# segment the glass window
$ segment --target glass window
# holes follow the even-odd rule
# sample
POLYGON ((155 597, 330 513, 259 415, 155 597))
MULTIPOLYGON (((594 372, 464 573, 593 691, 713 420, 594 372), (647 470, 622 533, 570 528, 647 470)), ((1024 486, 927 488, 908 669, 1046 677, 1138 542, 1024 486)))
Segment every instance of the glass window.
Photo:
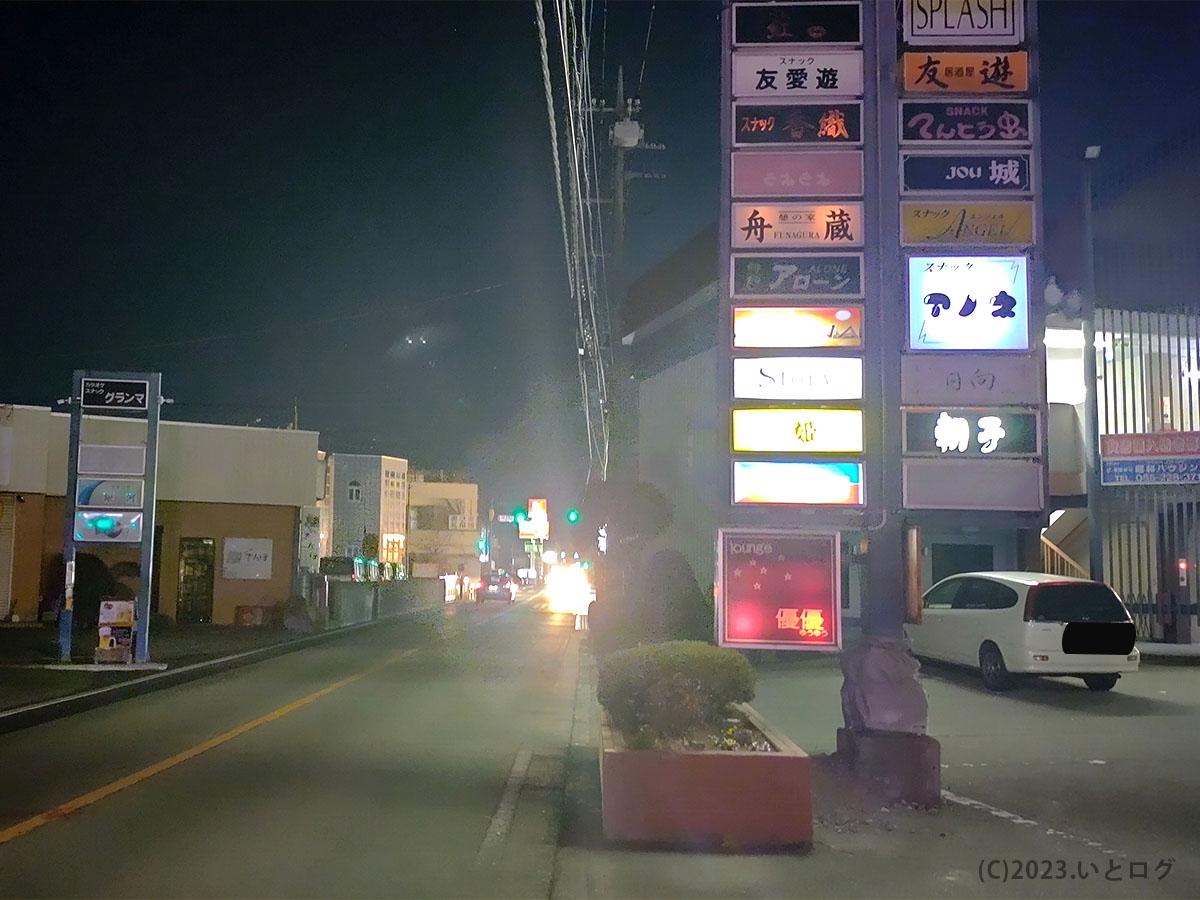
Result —
POLYGON ((1078 582, 1059 582, 1040 585, 1031 588, 1026 613, 1026 620, 1045 622, 1130 622, 1128 613, 1118 597, 1108 586, 1096 583, 1078 582))
POLYGON ((961 578, 938 584, 925 595, 924 608, 951 608, 954 597, 962 583, 961 578))
POLYGON ((352 502, 360 502, 362 499, 362 485, 357 481, 351 481, 348 485, 348 499, 352 502))

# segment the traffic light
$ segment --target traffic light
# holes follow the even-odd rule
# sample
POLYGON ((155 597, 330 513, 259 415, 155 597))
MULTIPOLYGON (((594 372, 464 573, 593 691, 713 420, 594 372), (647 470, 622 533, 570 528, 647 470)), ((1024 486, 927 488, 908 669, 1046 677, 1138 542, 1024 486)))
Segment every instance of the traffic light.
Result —
POLYGON ((486 554, 487 550, 487 541, 486 537, 480 537, 477 543, 477 548, 480 554, 486 554))
POLYGON ((526 521, 528 517, 527 512, 522 508, 517 508, 513 514, 515 522, 520 523, 526 521))
POLYGON ((567 511, 567 519, 568 523, 573 524, 577 523, 579 519, 579 514, 577 510, 572 508, 567 511))

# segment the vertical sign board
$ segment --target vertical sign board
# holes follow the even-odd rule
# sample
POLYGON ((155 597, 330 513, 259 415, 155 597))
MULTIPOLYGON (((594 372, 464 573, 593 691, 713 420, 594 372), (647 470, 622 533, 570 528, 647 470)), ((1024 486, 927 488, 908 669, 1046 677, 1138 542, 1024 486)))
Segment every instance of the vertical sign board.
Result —
POLYGON ((841 609, 840 534, 762 529, 719 529, 718 534, 718 589, 715 607, 718 645, 746 649, 793 649, 838 651, 842 644, 841 609))

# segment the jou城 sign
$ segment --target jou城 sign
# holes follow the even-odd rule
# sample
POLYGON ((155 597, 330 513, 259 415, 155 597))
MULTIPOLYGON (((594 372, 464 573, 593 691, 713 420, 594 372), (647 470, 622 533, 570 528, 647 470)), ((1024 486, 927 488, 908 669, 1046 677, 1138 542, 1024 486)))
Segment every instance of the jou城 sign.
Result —
POLYGON ((902 192, 909 193, 985 192, 990 193, 1029 194, 1032 190, 1031 153, 965 154, 907 152, 901 154, 902 192))
POLYGON ((909 350, 997 350, 1024 351, 1030 348, 1029 329, 1028 262, 1024 255, 988 257, 966 256, 910 257, 908 263, 909 350))
POLYGON ((1021 43, 1024 37, 1024 0, 903 0, 903 33, 905 43, 916 46, 933 45, 1011 46, 1021 43))

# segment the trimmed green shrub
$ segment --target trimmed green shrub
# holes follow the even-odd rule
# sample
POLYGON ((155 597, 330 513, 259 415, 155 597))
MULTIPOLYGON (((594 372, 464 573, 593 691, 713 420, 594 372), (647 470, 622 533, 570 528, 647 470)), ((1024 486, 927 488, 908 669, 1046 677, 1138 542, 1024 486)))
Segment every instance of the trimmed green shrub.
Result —
POLYGON ((735 650, 717 647, 697 641, 672 641, 664 643, 649 644, 615 652, 600 663, 597 696, 629 746, 651 746, 659 742, 680 739, 707 726, 719 725, 727 714, 731 704, 753 700, 756 674, 746 659, 735 650))

